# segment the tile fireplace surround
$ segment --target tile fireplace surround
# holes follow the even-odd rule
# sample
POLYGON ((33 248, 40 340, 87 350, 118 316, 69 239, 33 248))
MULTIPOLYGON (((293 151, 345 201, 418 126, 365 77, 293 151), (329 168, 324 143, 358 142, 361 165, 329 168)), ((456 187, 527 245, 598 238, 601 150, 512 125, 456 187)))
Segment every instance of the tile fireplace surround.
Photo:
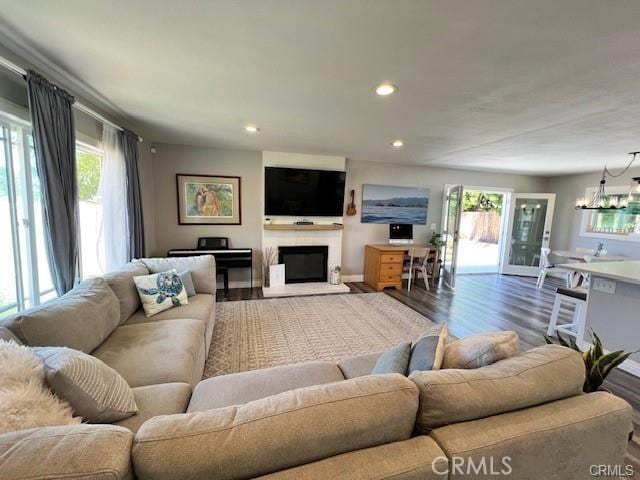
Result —
MULTIPOLYGON (((262 245, 265 250, 271 247, 277 251, 278 247, 293 246, 328 246, 328 268, 331 269, 341 264, 342 236, 342 230, 269 230, 263 229, 262 245)), ((332 293, 347 293, 350 289, 345 285, 331 285, 327 282, 314 282, 310 283, 301 283, 287 284, 283 286, 263 288, 264 297, 277 296, 287 296, 332 293)))

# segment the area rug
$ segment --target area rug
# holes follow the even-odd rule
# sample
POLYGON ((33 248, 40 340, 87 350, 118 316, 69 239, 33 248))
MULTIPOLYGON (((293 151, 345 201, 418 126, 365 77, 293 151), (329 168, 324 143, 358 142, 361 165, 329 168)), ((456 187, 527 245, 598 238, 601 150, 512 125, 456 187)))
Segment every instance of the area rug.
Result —
POLYGON ((211 347, 205 367, 204 378, 249 370, 308 361, 337 361, 354 356, 382 351, 398 343, 419 337, 433 322, 398 301, 383 293, 369 293, 282 298, 226 302, 218 302, 216 306, 216 319, 211 347))

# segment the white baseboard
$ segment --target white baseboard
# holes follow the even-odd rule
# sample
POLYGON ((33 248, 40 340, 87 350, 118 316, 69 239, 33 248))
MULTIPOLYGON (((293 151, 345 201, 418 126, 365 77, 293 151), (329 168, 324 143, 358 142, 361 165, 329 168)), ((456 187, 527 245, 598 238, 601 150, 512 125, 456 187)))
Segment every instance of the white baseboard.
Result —
POLYGON ((358 275, 343 275, 342 277, 342 281, 345 282, 363 282, 364 278, 364 277, 363 273, 358 275))
POLYGON ((633 360, 626 360, 626 361, 622 363, 619 367, 620 369, 625 371, 637 377, 640 377, 640 363, 637 362, 633 360))

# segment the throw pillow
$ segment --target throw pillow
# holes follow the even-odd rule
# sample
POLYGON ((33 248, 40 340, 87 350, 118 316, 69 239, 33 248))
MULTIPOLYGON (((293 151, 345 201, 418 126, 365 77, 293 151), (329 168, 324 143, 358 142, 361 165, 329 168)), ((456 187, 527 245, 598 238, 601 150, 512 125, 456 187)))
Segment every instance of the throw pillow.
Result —
POLYGON ((500 360, 511 357, 518 352, 519 342, 519 337, 514 331, 502 331, 475 335, 454 341, 446 345, 443 367, 449 369, 472 369, 490 365, 500 360))
POLYGON ((18 345, 14 342, 8 342, 0 340, 0 434, 20 430, 39 427, 74 424, 80 423, 82 419, 78 417, 74 418, 71 406, 65 401, 54 396, 45 386, 44 379, 43 365, 28 347, 18 345))
POLYGON ((137 412, 137 407, 132 390, 124 379, 115 371, 97 358, 81 352, 63 347, 42 347, 33 349, 35 354, 41 359, 44 364, 45 376, 47 383, 54 393, 70 403, 75 413, 83 418, 86 423, 112 423, 130 417, 137 412))
POLYGON ((135 276, 134 279, 146 316, 149 317, 168 309, 174 307, 188 304, 187 294, 183 284, 175 269, 168 271, 149 275, 139 276, 135 276))
POLYGON ((186 270, 178 274, 183 284, 186 291, 188 297, 194 296, 196 294, 194 286, 192 277, 190 271, 186 270))
POLYGON ((392 347, 384 352, 377 361, 371 373, 374 374, 399 373, 406 376, 411 350, 411 342, 404 342, 392 347))
POLYGON ((447 340, 448 332, 447 325, 443 323, 431 327, 417 340, 412 345, 408 369, 409 374, 415 371, 420 371, 437 370, 441 368, 444 355, 445 345, 447 340))

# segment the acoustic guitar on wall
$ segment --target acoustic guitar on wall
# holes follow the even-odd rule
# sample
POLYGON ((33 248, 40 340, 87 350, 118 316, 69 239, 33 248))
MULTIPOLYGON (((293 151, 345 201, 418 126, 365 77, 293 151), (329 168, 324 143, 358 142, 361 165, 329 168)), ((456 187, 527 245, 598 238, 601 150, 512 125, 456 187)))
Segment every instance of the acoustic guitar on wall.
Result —
POLYGON ((356 215, 356 207, 354 198, 355 194, 355 190, 351 190, 350 193, 351 198, 350 202, 347 206, 347 210, 346 213, 348 216, 352 216, 356 215))

